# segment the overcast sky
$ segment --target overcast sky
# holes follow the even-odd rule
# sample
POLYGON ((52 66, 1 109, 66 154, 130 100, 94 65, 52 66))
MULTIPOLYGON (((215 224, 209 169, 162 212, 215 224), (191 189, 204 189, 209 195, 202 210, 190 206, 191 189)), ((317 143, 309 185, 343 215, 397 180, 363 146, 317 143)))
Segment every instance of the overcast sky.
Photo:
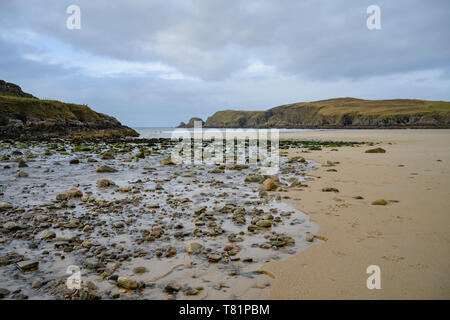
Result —
POLYGON ((39 98, 57 99, 68 102, 87 104, 95 110, 114 116, 128 126, 175 126, 193 116, 205 118, 218 110, 227 109, 260 110, 283 104, 348 96, 368 99, 409 98, 450 100, 450 0, 305 0, 127 0, 52 0, 0 0, 0 79, 15 83, 39 98), (66 27, 67 7, 74 4, 81 8, 81 30, 71 30, 66 27), (368 6, 373 4, 381 7, 381 30, 369 30, 366 25, 368 6))

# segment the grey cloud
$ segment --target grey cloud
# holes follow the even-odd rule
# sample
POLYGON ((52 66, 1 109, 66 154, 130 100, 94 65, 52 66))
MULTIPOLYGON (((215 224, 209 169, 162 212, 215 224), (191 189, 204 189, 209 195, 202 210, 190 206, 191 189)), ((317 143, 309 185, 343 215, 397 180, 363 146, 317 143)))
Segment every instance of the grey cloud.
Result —
POLYGON ((16 0, 13 5, 7 1, 8 11, 1 24, 9 28, 30 28, 57 38, 78 48, 95 54, 129 60, 146 61, 157 61, 171 65, 187 74, 209 80, 218 80, 226 78, 245 68, 253 60, 259 60, 278 69, 283 73, 305 76, 315 79, 359 78, 405 71, 439 68, 448 69, 450 50, 448 20, 450 2, 443 0, 429 2, 416 0, 406 1, 376 1, 382 8, 382 31, 369 31, 366 27, 366 9, 373 1, 362 0, 338 1, 295 0, 275 1, 269 0, 247 1, 203 0, 181 1, 137 1, 117 2, 104 0, 94 1, 77 1, 82 10, 82 30, 75 32, 65 29, 65 8, 73 1, 39 1, 33 2, 16 0))
POLYGON ((450 49, 447 16, 450 11, 450 2, 445 0, 429 2, 423 1, 350 0, 346 1, 327 0, 315 1, 284 0, 232 1, 213 0, 169 1, 77 1, 82 10, 82 30, 70 31, 65 28, 66 8, 75 1, 47 1, 1 0, 0 5, 0 78, 21 85, 24 90, 42 98, 52 98, 70 102, 88 104, 97 111, 113 115, 125 124, 133 126, 173 126, 194 116, 205 118, 220 109, 240 109, 257 110, 288 103, 348 96, 371 99, 396 98, 412 98, 442 100, 450 100, 450 49), (84 52, 99 57, 110 57, 122 61, 161 62, 199 80, 184 78, 176 80, 161 79, 156 72, 133 75, 93 76, 83 72, 82 68, 24 59, 24 54, 45 54, 46 47, 32 41, 22 41, 20 34, 31 31, 39 35, 41 39, 57 39, 48 43, 56 53, 67 54, 59 46, 68 44, 73 52, 84 52), (382 31, 369 31, 366 27, 366 7, 376 1, 382 8, 382 31), (267 71, 245 74, 246 68, 256 60, 271 67, 267 71))

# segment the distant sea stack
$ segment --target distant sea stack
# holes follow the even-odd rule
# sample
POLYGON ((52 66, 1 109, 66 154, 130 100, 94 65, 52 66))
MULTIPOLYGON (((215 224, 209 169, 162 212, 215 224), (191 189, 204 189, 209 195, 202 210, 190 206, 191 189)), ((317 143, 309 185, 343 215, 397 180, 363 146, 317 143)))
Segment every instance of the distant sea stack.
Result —
POLYGON ((100 113, 94 111, 86 105, 71 104, 53 100, 41 100, 28 93, 23 92, 18 85, 0 80, 0 138, 9 139, 38 137, 87 138, 101 138, 135 136, 140 136, 136 131, 123 125, 113 117, 100 113))
MULTIPOLYGON (((338 98, 326 100, 295 103, 272 108, 266 111, 240 111, 230 110, 218 111, 206 120, 204 127, 214 128, 316 128, 320 129, 347 128, 362 128, 366 129, 387 128, 450 128, 450 102, 406 99, 384 100, 367 100, 352 98, 338 98)), ((191 127, 192 118, 185 127, 191 127)))
POLYGON ((176 127, 179 128, 193 128, 194 126, 195 121, 201 121, 202 125, 205 125, 205 122, 200 118, 196 117, 192 117, 187 124, 183 122, 182 122, 176 127))

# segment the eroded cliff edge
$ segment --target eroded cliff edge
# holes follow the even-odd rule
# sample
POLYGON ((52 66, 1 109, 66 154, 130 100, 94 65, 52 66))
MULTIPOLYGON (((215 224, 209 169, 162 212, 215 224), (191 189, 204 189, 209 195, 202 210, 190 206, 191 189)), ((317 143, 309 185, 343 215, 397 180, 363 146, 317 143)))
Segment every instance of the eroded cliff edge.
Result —
POLYGON ((28 93, 23 92, 18 85, 0 80, 0 138, 7 139, 38 137, 64 137, 101 138, 116 137, 137 136, 139 135, 135 130, 123 125, 116 118, 100 113, 96 112, 87 106, 51 100, 41 100, 28 93))

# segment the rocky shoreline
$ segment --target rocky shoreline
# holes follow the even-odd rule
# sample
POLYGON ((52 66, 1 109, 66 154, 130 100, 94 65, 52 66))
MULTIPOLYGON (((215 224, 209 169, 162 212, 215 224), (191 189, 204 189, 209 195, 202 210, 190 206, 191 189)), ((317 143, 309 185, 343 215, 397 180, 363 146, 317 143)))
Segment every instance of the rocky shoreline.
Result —
MULTIPOLYGON (((282 198, 272 192, 306 187, 310 178, 305 175, 316 166, 300 157, 289 159, 282 155, 280 173, 276 176, 265 176, 259 173, 259 168, 251 165, 175 165, 168 160, 174 142, 168 139, 128 139, 114 138, 109 140, 95 139, 51 139, 15 141, 6 139, 0 143, 1 180, 0 223, 0 298, 11 299, 41 298, 46 299, 224 299, 245 298, 254 299, 267 297, 272 279, 258 270, 264 263, 292 255, 318 240, 313 237, 318 227, 305 215, 282 202, 282 198), (80 267, 81 289, 70 289, 66 287, 67 271, 70 266, 80 267)), ((303 144, 298 141, 285 141, 280 148, 295 148, 303 144)), ((306 142, 314 150, 320 143, 306 142)), ((339 146, 335 143, 323 147, 339 146)))

